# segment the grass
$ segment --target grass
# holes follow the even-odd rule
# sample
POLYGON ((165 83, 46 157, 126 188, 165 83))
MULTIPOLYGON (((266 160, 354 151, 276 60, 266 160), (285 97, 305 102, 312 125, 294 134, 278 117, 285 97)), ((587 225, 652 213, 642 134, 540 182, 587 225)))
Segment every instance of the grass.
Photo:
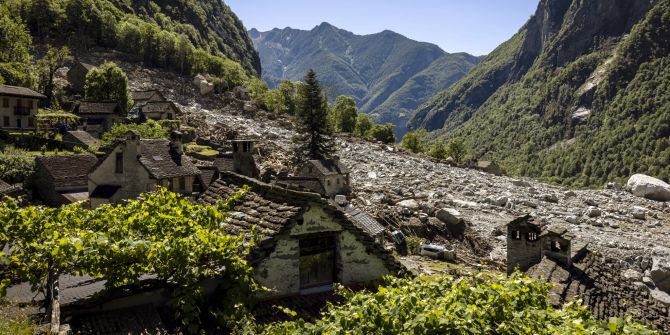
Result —
POLYGON ((60 151, 44 151, 46 152, 38 151, 29 151, 29 154, 34 155, 70 155, 75 153, 71 151, 62 150, 58 150, 60 151))
POLYGON ((25 309, 4 302, 0 302, 0 335, 31 335, 35 333, 37 326, 30 317, 25 309))
POLYGON ((208 146, 202 145, 192 144, 190 144, 186 146, 186 152, 189 153, 197 153, 201 155, 206 156, 214 157, 218 155, 220 153, 216 150, 215 150, 208 146))

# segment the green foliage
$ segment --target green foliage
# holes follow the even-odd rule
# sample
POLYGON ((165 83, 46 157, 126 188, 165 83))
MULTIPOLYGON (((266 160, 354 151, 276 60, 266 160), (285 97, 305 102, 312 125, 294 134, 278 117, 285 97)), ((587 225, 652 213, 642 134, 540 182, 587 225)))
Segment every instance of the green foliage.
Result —
POLYGON ((0 179, 10 183, 22 183, 34 172, 35 164, 33 156, 28 151, 10 146, 6 146, 0 153, 0 179))
POLYGON ((59 110, 51 111, 40 109, 39 108, 36 118, 38 129, 51 129, 59 125, 66 125, 72 127, 78 124, 80 119, 77 115, 59 110))
POLYGON ((114 124, 110 130, 110 131, 104 133, 101 137, 100 146, 111 146, 120 138, 124 138, 127 132, 132 130, 137 131, 142 139, 163 139, 168 137, 168 131, 157 122, 153 120, 147 120, 147 122, 142 124, 114 124))
POLYGON ((372 128, 373 127, 373 123, 371 119, 365 114, 359 114, 356 120, 356 125, 354 131, 354 135, 358 137, 365 137, 372 128))
POLYGON ((339 292, 346 298, 346 303, 339 305, 330 305, 323 316, 313 322, 297 321, 272 324, 254 330, 262 334, 431 334, 548 334, 657 334, 640 325, 627 320, 613 318, 609 322, 596 320, 585 308, 576 303, 565 304, 560 310, 550 307, 547 296, 550 285, 533 280, 518 272, 509 277, 480 274, 468 277, 456 278, 449 276, 420 277, 413 279, 401 279, 389 278, 387 286, 379 287, 375 293, 365 291, 357 293, 341 288, 339 292))
POLYGON ((25 87, 31 88, 35 88, 36 84, 36 77, 34 73, 34 69, 31 64, 16 62, 11 63, 0 63, 0 77, 3 77, 5 79, 5 83, 9 85, 25 87))
POLYGON ((332 128, 328 119, 328 106, 315 72, 310 70, 307 74, 304 79, 305 84, 299 86, 298 91, 297 103, 293 141, 294 146, 293 151, 293 157, 295 165, 300 165, 308 160, 315 159, 326 159, 330 158, 334 150, 334 145, 332 135, 332 128))
POLYGON ((395 138, 394 125, 390 124, 386 124, 382 125, 376 124, 370 130, 367 134, 367 136, 371 137, 378 141, 389 144, 391 143, 395 143, 396 139, 395 138))
POLYGON ((113 101, 118 102, 123 111, 127 111, 131 108, 133 103, 128 86, 128 79, 125 73, 113 62, 105 62, 104 64, 91 70, 86 76, 85 89, 85 96, 87 100, 98 101, 113 101))
MULTIPOLYGON (((180 129, 181 121, 179 120, 169 120, 165 119, 167 120, 162 120, 156 121, 159 125, 169 131, 176 130, 180 129)), ((159 136, 158 138, 159 138, 163 136, 159 136)))
POLYGON ((32 38, 28 31, 27 27, 20 21, 15 19, 5 5, 0 4, 0 63, 29 63, 32 59, 30 52, 32 48, 32 38))
POLYGON ((423 153, 426 149, 425 136, 426 138, 427 132, 424 130, 419 130, 417 131, 411 131, 406 133, 403 137, 401 141, 401 147, 410 151, 414 153, 423 153))
POLYGON ((467 154, 467 150, 463 140, 459 138, 454 138, 449 140, 446 150, 446 156, 453 158, 456 163, 461 163, 464 159, 467 154))
POLYGON ((15 305, 11 305, 5 302, 0 301, 0 334, 7 335, 34 335, 37 331, 37 324, 31 319, 26 310, 15 305))
POLYGON ((39 87, 47 98, 47 101, 51 102, 53 97, 54 85, 54 75, 57 70, 73 59, 71 55, 68 47, 54 48, 48 44, 46 53, 37 63, 37 68, 39 79, 39 87))
POLYGON ((336 130, 340 132, 351 133, 355 130, 358 113, 355 100, 353 98, 346 96, 337 97, 335 105, 332 110, 333 124, 336 130))
POLYGON ((106 287, 118 287, 137 282, 142 274, 154 274, 158 280, 176 285, 173 294, 175 300, 176 316, 191 334, 199 329, 201 313, 214 312, 202 303, 202 290, 198 283, 203 279, 220 278, 229 286, 222 296, 217 311, 224 316, 233 316, 237 304, 244 303, 243 299, 252 296, 257 288, 252 276, 252 271, 245 258, 256 239, 254 235, 229 235, 220 225, 232 203, 239 198, 240 192, 226 202, 221 201, 214 205, 196 205, 185 198, 161 188, 153 193, 142 195, 139 200, 131 200, 125 205, 106 205, 94 210, 86 210, 79 203, 55 208, 33 207, 20 208, 18 201, 10 199, 0 203, 0 241, 12 241, 11 257, 1 255, 7 276, 3 278, 0 292, 10 284, 10 278, 21 278, 29 282, 34 290, 42 290, 50 273, 79 273, 107 279, 106 287))
POLYGON ((413 255, 419 255, 420 253, 420 248, 421 244, 425 243, 426 240, 423 238, 415 236, 408 236, 406 239, 407 250, 408 254, 413 255))
POLYGON ((437 140, 432 143, 431 142, 430 148, 427 153, 428 156, 441 160, 446 159, 448 156, 447 147, 444 142, 443 140, 437 140))

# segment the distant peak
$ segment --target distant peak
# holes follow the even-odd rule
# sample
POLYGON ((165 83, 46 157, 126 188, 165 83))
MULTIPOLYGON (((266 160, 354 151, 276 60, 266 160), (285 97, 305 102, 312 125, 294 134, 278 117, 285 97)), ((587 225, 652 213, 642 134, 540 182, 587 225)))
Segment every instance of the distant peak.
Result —
POLYGON ((322 22, 322 23, 315 27, 313 30, 318 30, 333 29, 337 29, 336 27, 331 24, 327 22, 322 22))
POLYGON ((260 30, 259 32, 256 28, 252 28, 252 29, 248 31, 249 36, 253 39, 260 37, 260 30))

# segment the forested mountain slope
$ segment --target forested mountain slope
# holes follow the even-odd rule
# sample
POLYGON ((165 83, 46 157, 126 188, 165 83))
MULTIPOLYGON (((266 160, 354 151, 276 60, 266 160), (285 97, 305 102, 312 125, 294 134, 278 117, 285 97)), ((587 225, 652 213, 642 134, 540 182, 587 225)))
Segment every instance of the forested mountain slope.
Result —
MULTIPOLYGON (((2 0, 3 14, 15 23, 26 25, 35 43, 68 44, 77 52, 85 52, 88 48, 96 46, 119 49, 142 58, 153 65, 179 67, 182 72, 187 72, 194 63, 198 70, 211 70, 206 67, 222 67, 220 60, 203 59, 210 56, 230 59, 241 64, 248 74, 261 74, 260 59, 242 23, 222 0, 2 0)), ((0 29, 6 32, 14 29, 5 22, 0 29)))
POLYGON ((263 32, 251 29, 250 34, 260 54, 263 67, 263 79, 273 88, 283 79, 300 80, 311 67, 318 73, 331 102, 339 95, 353 96, 361 110, 372 115, 379 122, 395 123, 399 134, 403 133, 408 114, 436 93, 463 77, 480 59, 464 53, 448 54, 435 45, 411 40, 399 34, 389 31, 362 36, 337 28, 327 23, 323 23, 310 31, 287 28, 263 32))
POLYGON ((644 173, 668 180, 670 173, 670 0, 595 0, 591 1, 567 0, 542 0, 535 14, 514 37, 501 45, 460 81, 436 96, 415 112, 409 123, 410 128, 423 128, 433 131, 433 136, 463 137, 474 158, 486 157, 498 160, 511 173, 536 177, 576 186, 600 185, 606 181, 622 179, 634 173, 644 173))

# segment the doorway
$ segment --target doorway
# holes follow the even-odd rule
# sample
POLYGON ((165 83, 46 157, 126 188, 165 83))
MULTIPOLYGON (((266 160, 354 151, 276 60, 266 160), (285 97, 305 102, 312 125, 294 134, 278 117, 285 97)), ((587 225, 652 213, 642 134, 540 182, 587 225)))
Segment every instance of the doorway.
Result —
POLYGON ((300 273, 300 288, 304 289, 333 284, 336 278, 336 249, 334 236, 326 236, 313 238, 303 239, 299 241, 300 253, 300 263, 299 267, 300 273))

